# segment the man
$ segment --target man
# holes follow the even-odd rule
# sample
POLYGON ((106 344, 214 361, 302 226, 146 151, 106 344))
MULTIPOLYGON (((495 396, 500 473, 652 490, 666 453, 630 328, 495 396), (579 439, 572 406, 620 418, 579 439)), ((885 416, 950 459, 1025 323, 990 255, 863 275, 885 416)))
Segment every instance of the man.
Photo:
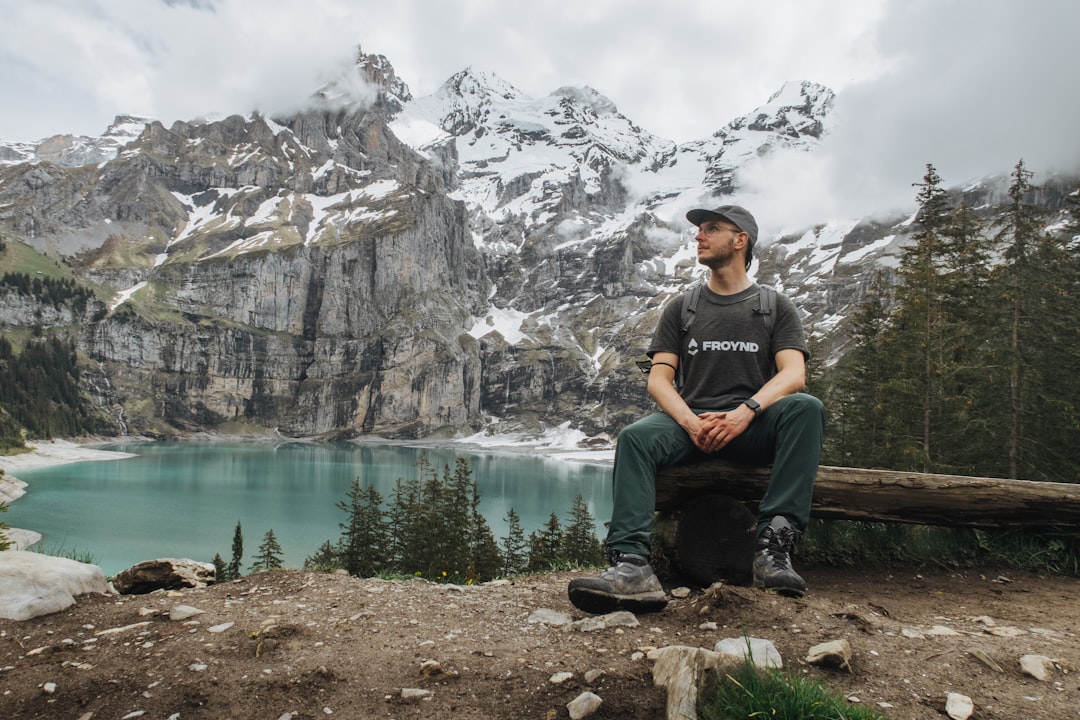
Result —
POLYGON ((684 298, 676 297, 666 305, 647 353, 652 360, 647 389, 661 410, 625 427, 618 436, 613 473, 613 512, 606 543, 613 565, 596 577, 571 580, 568 590, 573 605, 586 612, 605 613, 620 609, 643 613, 665 608, 666 596, 648 561, 651 522, 655 506, 655 475, 658 467, 712 455, 755 464, 772 464, 772 476, 760 505, 753 570, 755 585, 800 597, 807 586, 791 565, 790 555, 807 524, 822 442, 825 414, 820 400, 800 391, 805 387, 807 348, 799 315, 791 300, 778 293, 770 329, 761 315, 759 288, 748 276, 757 235, 756 219, 743 207, 727 205, 712 210, 692 209, 685 217, 696 226, 697 260, 711 270, 706 284, 701 288, 691 326, 683 333, 684 298))

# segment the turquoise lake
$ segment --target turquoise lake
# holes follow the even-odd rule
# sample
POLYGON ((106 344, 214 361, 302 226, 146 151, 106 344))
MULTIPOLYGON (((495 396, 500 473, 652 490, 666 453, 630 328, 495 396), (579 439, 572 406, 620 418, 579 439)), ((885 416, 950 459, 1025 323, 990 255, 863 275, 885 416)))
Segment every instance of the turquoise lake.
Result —
POLYGON ((507 533, 505 518, 511 507, 519 515, 526 535, 540 528, 554 511, 565 527, 575 496, 581 495, 595 518, 600 539, 611 509, 610 465, 509 452, 474 451, 460 448, 362 444, 238 444, 186 443, 120 444, 101 448, 137 454, 132 458, 69 464, 18 472, 16 476, 30 484, 24 497, 11 504, 4 519, 9 525, 42 533, 41 550, 88 553, 108 576, 142 561, 162 557, 184 557, 209 562, 217 552, 229 561, 235 524, 242 523, 245 570, 267 531, 272 528, 282 548, 285 566, 298 568, 325 540, 337 541, 346 514, 335 505, 344 500, 354 478, 376 488, 388 504, 397 480, 417 477, 419 461, 424 457, 440 473, 462 456, 468 461, 481 496, 480 508, 499 543, 507 533))

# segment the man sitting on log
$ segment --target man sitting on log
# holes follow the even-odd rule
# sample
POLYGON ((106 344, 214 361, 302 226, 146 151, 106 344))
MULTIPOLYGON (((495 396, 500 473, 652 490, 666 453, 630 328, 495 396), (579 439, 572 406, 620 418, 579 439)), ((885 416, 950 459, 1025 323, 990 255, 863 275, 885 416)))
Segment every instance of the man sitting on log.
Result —
POLYGON ((596 577, 571 580, 568 590, 571 603, 589 613, 660 611, 667 605, 666 595, 648 561, 657 467, 718 455, 737 462, 772 466, 770 481, 760 505, 753 570, 755 585, 797 597, 805 593, 805 582, 793 569, 790 556, 808 521, 814 484, 821 453, 825 409, 817 398, 804 393, 807 351, 801 320, 793 302, 773 289, 758 287, 748 276, 758 229, 754 217, 743 207, 727 205, 711 210, 693 209, 685 216, 696 227, 697 261, 711 270, 707 282, 666 304, 649 348, 648 391, 661 410, 625 427, 618 436, 613 473, 613 511, 606 544, 613 565, 596 577))

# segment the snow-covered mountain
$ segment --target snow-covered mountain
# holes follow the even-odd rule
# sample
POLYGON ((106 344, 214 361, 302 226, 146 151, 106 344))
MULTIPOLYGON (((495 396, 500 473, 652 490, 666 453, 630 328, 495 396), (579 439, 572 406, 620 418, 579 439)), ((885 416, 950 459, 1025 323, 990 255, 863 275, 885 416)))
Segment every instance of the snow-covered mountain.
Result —
MULTIPOLYGON (((762 105, 697 141, 678 145, 643 130, 594 89, 562 87, 544 98, 530 98, 494 74, 466 68, 428 97, 415 98, 385 57, 358 53, 355 71, 318 90, 309 109, 289 117, 242 116, 164 125, 141 118, 122 119, 101 138, 55 139, 27 146, 0 146, 0 239, 48 255, 69 275, 98 287, 101 301, 81 318, 44 311, 0 288, 0 324, 30 328, 47 317, 69 327, 88 363, 82 380, 121 426, 149 434, 212 428, 234 419, 294 436, 379 434, 404 437, 567 427, 589 436, 605 436, 652 406, 636 367, 663 301, 700 275, 685 214, 691 206, 716 206, 737 189, 746 163, 771 154, 815 152, 829 125, 834 93, 811 82, 787 83, 762 105)), ((825 219, 789 237, 761 237, 755 273, 797 299, 817 344, 827 354, 843 350, 847 319, 876 267, 888 267, 908 233, 907 218, 874 221, 825 219)))
POLYGON ((101 136, 56 135, 37 142, 0 142, 0 166, 26 163, 49 162, 66 167, 76 167, 104 162, 115 158, 120 149, 138 137, 150 119, 138 116, 125 115, 117 117, 101 136))

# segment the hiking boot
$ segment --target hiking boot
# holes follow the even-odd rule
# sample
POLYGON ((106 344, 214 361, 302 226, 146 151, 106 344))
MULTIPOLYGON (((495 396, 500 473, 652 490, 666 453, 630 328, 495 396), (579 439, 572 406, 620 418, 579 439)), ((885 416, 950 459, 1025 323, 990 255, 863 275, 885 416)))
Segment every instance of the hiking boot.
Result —
POLYGON ((758 541, 753 563, 753 572, 755 585, 768 590, 774 590, 784 595, 794 597, 802 597, 806 588, 805 582, 793 569, 790 557, 794 551, 796 542, 796 532, 787 519, 782 516, 775 516, 764 530, 758 541))
POLYGON ((594 614, 604 614, 623 609, 635 613, 658 612, 666 606, 667 600, 664 590, 645 557, 637 554, 618 554, 613 565, 594 578, 577 578, 570 581, 568 588, 569 598, 573 605, 582 611, 594 614))

